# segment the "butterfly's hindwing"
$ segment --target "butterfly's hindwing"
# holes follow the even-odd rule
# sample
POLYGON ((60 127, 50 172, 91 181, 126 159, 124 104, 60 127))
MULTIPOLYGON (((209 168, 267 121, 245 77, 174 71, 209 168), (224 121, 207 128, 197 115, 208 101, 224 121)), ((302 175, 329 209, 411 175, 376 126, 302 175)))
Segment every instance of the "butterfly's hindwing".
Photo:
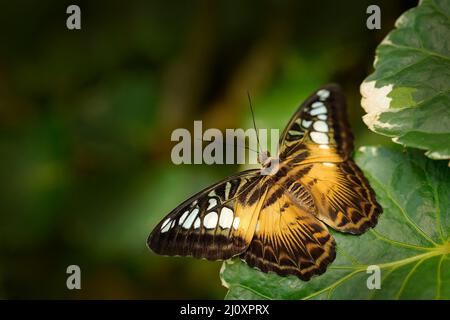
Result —
MULTIPOLYGON (((254 237, 248 249, 242 254, 242 258, 251 266, 256 267, 264 272, 272 271, 284 276, 292 274, 306 281, 313 275, 325 272, 327 265, 335 259, 335 243, 326 226, 314 216, 308 192, 302 197, 293 198, 289 191, 283 191, 282 195, 274 203, 264 205, 259 217, 254 237)), ((279 186, 279 190, 284 190, 283 186, 279 186)))
POLYGON ((317 210, 317 216, 328 225, 334 229, 343 232, 358 234, 365 232, 368 228, 376 225, 378 217, 382 211, 381 206, 376 202, 375 195, 372 189, 361 171, 351 159, 346 161, 334 163, 329 162, 317 163, 312 164, 308 174, 301 177, 299 180, 312 194, 317 210))
POLYGON ((262 190, 259 186, 259 170, 251 170, 227 179, 200 192, 168 214, 149 236, 148 241, 149 247, 158 254, 190 256, 212 260, 227 259, 243 252, 250 243, 262 200, 262 194, 257 194, 262 190), (258 197, 253 196, 256 192, 258 197))

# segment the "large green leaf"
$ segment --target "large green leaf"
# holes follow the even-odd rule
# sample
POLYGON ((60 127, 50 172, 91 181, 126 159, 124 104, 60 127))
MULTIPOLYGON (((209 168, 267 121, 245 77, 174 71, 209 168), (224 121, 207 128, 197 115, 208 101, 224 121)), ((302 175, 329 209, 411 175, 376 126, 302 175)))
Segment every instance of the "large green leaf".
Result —
POLYGON ((434 159, 450 159, 450 0, 422 0, 419 6, 408 11, 401 16, 396 23, 397 28, 388 35, 377 48, 375 63, 375 71, 361 84, 362 105, 367 113, 364 117, 364 122, 375 132, 392 137, 394 142, 416 148, 427 150, 426 155, 434 159))
POLYGON ((371 230, 360 236, 349 235, 331 231, 337 242, 337 257, 324 274, 313 278, 308 282, 304 282, 293 276, 281 277, 272 273, 266 274, 251 268, 237 259, 224 262, 221 274, 222 282, 229 289, 227 299, 328 299, 409 299, 450 299, 450 169, 442 162, 431 161, 416 151, 401 152, 383 148, 364 148, 357 153, 356 161, 363 170, 377 194, 377 198, 384 210, 375 229, 371 230), (369 265, 378 265, 381 271, 381 289, 368 290, 366 281, 370 275, 366 272, 369 265))

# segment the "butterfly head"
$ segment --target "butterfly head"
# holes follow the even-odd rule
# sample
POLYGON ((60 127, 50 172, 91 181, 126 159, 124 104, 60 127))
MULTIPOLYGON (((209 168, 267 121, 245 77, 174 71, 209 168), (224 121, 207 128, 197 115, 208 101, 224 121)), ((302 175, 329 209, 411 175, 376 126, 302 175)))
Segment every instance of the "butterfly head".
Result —
POLYGON ((269 151, 261 151, 258 156, 258 163, 262 165, 261 166, 265 168, 269 167, 274 159, 270 154, 269 151))

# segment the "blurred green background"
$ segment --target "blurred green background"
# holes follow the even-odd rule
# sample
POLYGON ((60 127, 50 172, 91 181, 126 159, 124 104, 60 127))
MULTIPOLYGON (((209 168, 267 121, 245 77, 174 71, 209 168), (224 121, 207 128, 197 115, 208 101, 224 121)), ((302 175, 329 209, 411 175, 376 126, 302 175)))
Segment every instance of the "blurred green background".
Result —
POLYGON ((356 145, 389 144, 389 139, 370 133, 361 120, 359 84, 371 72, 375 47, 393 27, 396 18, 408 8, 417 5, 416 1, 225 1, 130 1, 2 1, 0 16, 0 288, 0 298, 215 298, 222 299, 226 292, 217 276, 222 263, 156 256, 146 248, 146 237, 159 220, 189 195, 241 168, 230 165, 175 165, 170 162, 171 131, 180 127, 193 129, 193 120, 203 120, 203 128, 250 128, 251 121, 246 92, 251 92, 258 128, 282 128, 301 101, 319 86, 333 81, 341 84, 348 98, 350 120, 356 139, 356 145), (66 27, 66 6, 76 3, 82 8, 82 31, 69 31, 66 27), (66 287, 66 266, 78 264, 82 271, 82 290, 69 291, 66 287), (382 30, 366 29, 366 9, 371 3, 381 6, 382 30))

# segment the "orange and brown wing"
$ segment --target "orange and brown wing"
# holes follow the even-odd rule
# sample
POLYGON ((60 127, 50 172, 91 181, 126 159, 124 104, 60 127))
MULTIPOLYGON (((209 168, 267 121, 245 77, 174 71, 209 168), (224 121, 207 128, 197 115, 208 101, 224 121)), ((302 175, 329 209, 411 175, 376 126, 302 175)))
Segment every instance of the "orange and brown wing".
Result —
POLYGON ((353 151, 353 138, 347 118, 345 98, 339 86, 334 84, 329 84, 319 89, 302 103, 289 122, 280 138, 280 159, 287 159, 293 156, 297 153, 309 150, 312 156, 317 157, 330 151, 334 153, 344 160, 350 158, 353 151))
POLYGON ((375 198, 375 194, 361 171, 351 158, 353 150, 353 137, 347 119, 345 98, 337 85, 329 85, 320 89, 310 96, 299 109, 290 122, 281 140, 282 145, 280 157, 282 174, 289 176, 283 180, 296 181, 305 187, 310 193, 314 200, 318 217, 328 225, 339 231, 357 234, 363 233, 366 229, 375 225, 382 210, 375 198), (298 135, 299 140, 292 140, 298 135))
POLYGON ((377 203, 374 193, 367 180, 361 171, 351 159, 344 162, 329 162, 313 163, 302 166, 304 174, 296 180, 303 185, 310 193, 314 201, 317 217, 331 227, 339 231, 355 234, 360 234, 365 232, 368 228, 376 225, 378 217, 382 211, 381 206, 377 203))
POLYGON ((274 201, 268 200, 272 197, 271 192, 278 192, 284 187, 278 186, 270 189, 260 214, 253 239, 249 247, 242 255, 247 264, 264 272, 271 271, 283 276, 292 274, 297 276, 301 279, 307 281, 314 275, 322 274, 335 257, 335 243, 326 226, 314 216, 309 196, 306 192, 301 200, 292 198, 291 194, 284 192, 274 201))
POLYGON ((155 228, 150 235, 147 242, 149 246, 156 254, 190 256, 212 260, 220 260, 230 258, 243 252, 248 246, 253 236, 259 212, 266 193, 260 186, 260 170, 250 170, 228 178, 200 192, 184 202, 165 217, 155 228))

